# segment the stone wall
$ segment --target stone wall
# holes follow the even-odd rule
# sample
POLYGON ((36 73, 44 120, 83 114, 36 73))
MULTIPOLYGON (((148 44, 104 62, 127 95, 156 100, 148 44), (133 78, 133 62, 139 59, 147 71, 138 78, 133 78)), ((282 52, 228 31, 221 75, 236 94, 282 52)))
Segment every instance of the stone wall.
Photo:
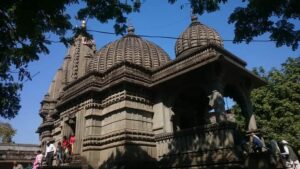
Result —
POLYGON ((29 164, 32 164, 34 160, 36 155, 36 151, 40 150, 40 146, 39 145, 27 144, 0 144, 0 168, 3 169, 9 169, 13 167, 13 162, 15 161, 22 164, 24 168, 29 164))

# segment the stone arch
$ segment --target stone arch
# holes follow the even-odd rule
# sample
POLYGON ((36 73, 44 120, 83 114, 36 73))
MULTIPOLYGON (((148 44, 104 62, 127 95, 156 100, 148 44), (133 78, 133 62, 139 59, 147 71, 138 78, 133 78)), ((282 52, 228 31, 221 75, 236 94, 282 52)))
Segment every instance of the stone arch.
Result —
POLYGON ((244 90, 240 87, 236 85, 227 84, 224 88, 224 97, 229 97, 233 99, 240 107, 242 111, 242 114, 248 121, 252 113, 252 107, 251 105, 249 96, 247 95, 245 90, 244 90))

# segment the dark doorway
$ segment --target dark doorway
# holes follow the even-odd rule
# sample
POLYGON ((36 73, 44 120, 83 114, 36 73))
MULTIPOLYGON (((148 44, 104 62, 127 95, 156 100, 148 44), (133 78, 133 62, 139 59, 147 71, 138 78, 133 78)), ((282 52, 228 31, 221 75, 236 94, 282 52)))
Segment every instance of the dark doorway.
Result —
POLYGON ((207 119, 208 107, 208 98, 205 92, 201 91, 197 90, 190 90, 180 93, 177 97, 173 105, 173 110, 175 114, 173 120, 173 127, 174 131, 179 131, 183 129, 186 129, 206 124, 207 119))

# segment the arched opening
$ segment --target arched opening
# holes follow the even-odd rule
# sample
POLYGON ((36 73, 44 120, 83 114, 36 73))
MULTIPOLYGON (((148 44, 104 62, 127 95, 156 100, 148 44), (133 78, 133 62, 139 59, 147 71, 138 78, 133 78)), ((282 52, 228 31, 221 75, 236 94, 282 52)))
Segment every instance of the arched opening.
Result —
POLYGON ((229 120, 230 121, 234 121, 242 131, 246 131, 247 129, 247 125, 250 115, 247 108, 249 106, 249 102, 247 106, 247 102, 247 101, 245 97, 242 92, 238 89, 238 87, 231 85, 227 85, 225 88, 224 93, 224 97, 226 104, 226 114, 229 120))
POLYGON ((192 88, 190 89, 182 92, 178 94, 173 104, 173 108, 174 116, 172 117, 173 125, 173 131, 179 131, 185 129, 192 128, 198 126, 205 125, 207 122, 207 113, 209 108, 208 105, 208 98, 206 93, 202 90, 197 89, 193 90, 192 88))

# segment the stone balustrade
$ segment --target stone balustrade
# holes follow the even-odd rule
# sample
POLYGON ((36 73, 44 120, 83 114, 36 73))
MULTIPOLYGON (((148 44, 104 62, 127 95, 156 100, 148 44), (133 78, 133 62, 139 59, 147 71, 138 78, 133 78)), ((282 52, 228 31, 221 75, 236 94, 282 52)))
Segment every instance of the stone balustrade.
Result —
POLYGON ((157 156, 158 160, 162 162, 164 167, 192 166, 203 165, 207 165, 222 163, 227 163, 231 165, 235 163, 239 163, 238 154, 238 147, 235 143, 235 139, 236 125, 230 122, 226 122, 221 124, 216 124, 206 125, 201 127, 197 127, 184 130, 173 133, 165 133, 157 135, 155 137, 157 148, 157 156))

